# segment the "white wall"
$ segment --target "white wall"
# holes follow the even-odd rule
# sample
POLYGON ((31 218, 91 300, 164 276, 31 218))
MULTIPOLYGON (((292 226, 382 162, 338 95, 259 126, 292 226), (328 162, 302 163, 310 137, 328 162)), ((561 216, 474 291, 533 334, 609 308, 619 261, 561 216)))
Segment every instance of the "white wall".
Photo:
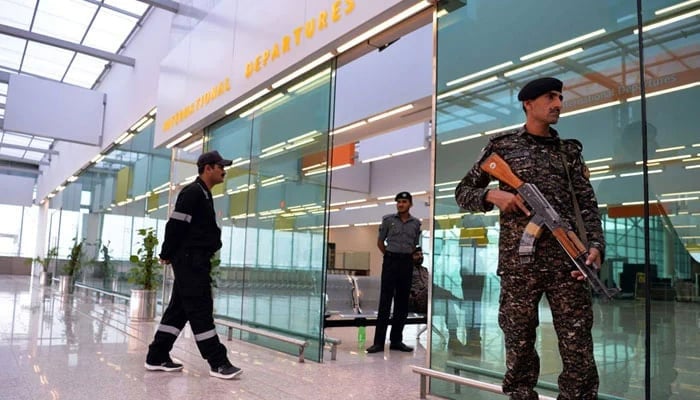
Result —
POLYGON ((381 276, 382 255, 377 246, 378 226, 368 226, 366 227, 358 227, 330 229, 329 237, 329 241, 336 243, 336 254, 352 251, 355 252, 369 252, 370 256, 370 275, 381 276))

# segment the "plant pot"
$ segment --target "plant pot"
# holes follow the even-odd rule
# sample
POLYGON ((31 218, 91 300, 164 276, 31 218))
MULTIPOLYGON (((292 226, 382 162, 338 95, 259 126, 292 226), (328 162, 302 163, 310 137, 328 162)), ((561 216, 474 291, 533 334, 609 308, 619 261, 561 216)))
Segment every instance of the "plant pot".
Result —
POLYGON ((59 276, 59 289, 60 293, 65 294, 72 294, 74 290, 74 284, 72 276, 66 275, 63 275, 59 276))
POLYGON ((129 301, 130 313, 130 319, 137 322, 146 321, 151 321, 155 318, 156 306, 156 290, 149 290, 131 289, 131 296, 129 301))
POLYGON ((52 274, 51 272, 47 272, 41 271, 39 277, 39 282, 40 286, 51 286, 52 280, 52 274))

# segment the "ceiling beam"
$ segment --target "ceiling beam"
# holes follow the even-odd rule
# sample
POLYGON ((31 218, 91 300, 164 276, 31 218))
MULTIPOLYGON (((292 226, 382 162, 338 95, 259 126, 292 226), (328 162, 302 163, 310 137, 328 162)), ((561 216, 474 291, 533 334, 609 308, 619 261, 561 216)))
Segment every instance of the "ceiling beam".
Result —
POLYGON ((137 20, 141 18, 141 16, 139 15, 125 10, 97 0, 83 0, 85 1, 92 4, 108 9, 112 10, 124 15, 137 19, 137 20))
POLYGON ((26 168, 6 165, 0 165, 0 173, 14 172, 17 173, 24 173, 32 175, 37 176, 42 174, 42 171, 35 169, 26 168))
POLYGON ((59 153, 57 150, 38 148, 24 146, 6 143, 0 143, 0 147, 6 147, 6 148, 22 150, 37 152, 41 153, 48 154, 58 155, 59 153))
POLYGON ((135 66, 135 59, 133 58, 109 52, 60 39, 20 29, 6 25, 0 23, 0 33, 19 38, 41 43, 52 46, 88 55, 115 63, 131 66, 135 66))
POLYGON ((174 1, 170 0, 138 0, 141 2, 152 6, 158 8, 177 14, 180 9, 180 4, 174 1))
POLYGON ((14 163, 30 165, 30 166, 37 165, 47 165, 47 167, 50 163, 46 161, 38 161, 30 160, 22 158, 5 155, 0 154, 0 165, 2 165, 1 161, 9 161, 14 163))

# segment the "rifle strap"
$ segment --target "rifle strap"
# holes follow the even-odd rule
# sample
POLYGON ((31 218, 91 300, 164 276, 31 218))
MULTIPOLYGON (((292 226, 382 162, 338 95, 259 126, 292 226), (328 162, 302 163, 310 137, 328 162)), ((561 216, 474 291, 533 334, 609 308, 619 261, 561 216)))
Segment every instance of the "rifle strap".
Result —
POLYGON ((570 192, 572 197, 573 203, 576 219, 576 225, 579 236, 584 245, 588 248, 587 232, 584 225, 581 212, 579 206, 578 202, 573 186, 568 166, 568 160, 565 153, 560 149, 560 153, 562 156, 562 160, 567 177, 568 184, 570 192))

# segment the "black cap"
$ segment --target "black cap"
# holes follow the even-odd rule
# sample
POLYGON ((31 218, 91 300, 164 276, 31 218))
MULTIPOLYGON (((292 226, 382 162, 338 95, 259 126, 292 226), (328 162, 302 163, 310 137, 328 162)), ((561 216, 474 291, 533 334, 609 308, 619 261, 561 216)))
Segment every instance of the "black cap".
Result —
POLYGON ((413 254, 414 254, 418 252, 422 252, 422 250, 421 246, 417 246, 413 251, 412 255, 413 254))
POLYGON ((412 203, 412 195, 408 192, 404 191, 399 193, 395 196, 395 201, 397 201, 400 199, 406 199, 410 202, 412 203))
POLYGON ((197 161, 197 166, 200 167, 206 165, 213 164, 217 164, 223 166, 228 166, 232 164, 232 161, 224 159, 219 153, 219 152, 215 150, 213 151, 207 152, 200 155, 197 161))
POLYGON ((520 90, 517 97, 519 101, 523 101, 535 99, 540 96, 551 91, 556 91, 561 92, 564 84, 558 79, 550 77, 545 77, 543 78, 539 78, 529 82, 520 90))

